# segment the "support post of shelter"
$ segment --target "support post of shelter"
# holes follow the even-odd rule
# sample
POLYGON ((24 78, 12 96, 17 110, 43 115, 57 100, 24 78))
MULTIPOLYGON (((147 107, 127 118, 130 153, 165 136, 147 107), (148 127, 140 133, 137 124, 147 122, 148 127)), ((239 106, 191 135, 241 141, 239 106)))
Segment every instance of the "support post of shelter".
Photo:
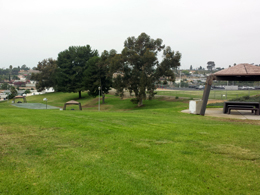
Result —
POLYGON ((80 102, 79 105, 79 109, 82 110, 82 107, 80 102))
POLYGON ((24 103, 27 103, 26 98, 25 96, 15 96, 13 99, 14 104, 15 102, 15 100, 21 98, 23 99, 24 103))
POLYGON ((202 101, 202 105, 200 113, 200 115, 204 116, 205 114, 207 104, 211 88, 214 76, 213 75, 209 75, 211 76, 208 76, 206 82, 203 94, 202 101))

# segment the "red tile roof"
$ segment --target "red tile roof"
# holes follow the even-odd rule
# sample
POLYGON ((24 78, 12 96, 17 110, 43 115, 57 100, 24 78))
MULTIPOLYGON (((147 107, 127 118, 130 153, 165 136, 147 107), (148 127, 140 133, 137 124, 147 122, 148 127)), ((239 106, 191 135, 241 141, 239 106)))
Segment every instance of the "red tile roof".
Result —
POLYGON ((253 75, 251 76, 259 75, 260 77, 260 67, 254 65, 248 64, 238 64, 238 65, 231 67, 228 68, 217 72, 212 75, 219 76, 248 76, 253 75))
POLYGON ((74 100, 69 100, 71 101, 66 102, 66 104, 77 104, 80 103, 74 100))

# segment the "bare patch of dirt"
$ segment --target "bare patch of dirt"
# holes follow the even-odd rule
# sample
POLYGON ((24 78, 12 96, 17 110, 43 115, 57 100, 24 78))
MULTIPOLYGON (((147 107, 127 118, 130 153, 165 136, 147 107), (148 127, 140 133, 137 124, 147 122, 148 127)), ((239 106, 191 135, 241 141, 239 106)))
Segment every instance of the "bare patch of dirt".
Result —
MULTIPOLYGON (((156 96, 155 99, 162 100, 163 101, 167 101, 174 102, 183 101, 184 99, 185 98, 181 98, 181 97, 177 99, 173 96, 156 96)), ((185 100, 184 103, 186 102, 185 100)))
POLYGON ((244 123, 248 124, 255 125, 260 125, 260 120, 250 120, 240 119, 224 118, 211 117, 210 121, 211 120, 218 121, 229 122, 233 123, 237 123, 246 124, 244 123))
POLYGON ((221 102, 225 102, 227 100, 217 100, 212 99, 208 100, 208 103, 206 104, 216 103, 221 102))
POLYGON ((98 102, 98 98, 95 98, 93 99, 86 104, 81 106, 83 107, 81 108, 85 108, 96 107, 95 103, 98 102))

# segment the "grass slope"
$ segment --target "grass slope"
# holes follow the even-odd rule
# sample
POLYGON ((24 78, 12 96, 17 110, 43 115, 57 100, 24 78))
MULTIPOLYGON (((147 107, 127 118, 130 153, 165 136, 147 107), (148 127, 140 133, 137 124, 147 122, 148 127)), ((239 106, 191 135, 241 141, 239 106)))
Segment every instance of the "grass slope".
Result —
MULTIPOLYGON (((235 120, 231 121, 181 113, 180 111, 187 108, 188 104, 183 102, 154 100, 145 102, 145 107, 137 108, 128 100, 120 100, 113 96, 108 96, 105 105, 101 105, 101 112, 97 112, 97 101, 83 94, 84 98, 80 101, 84 107, 84 111, 70 110, 63 111, 57 110, 33 110, 16 108, 5 102, 0 104, 0 193, 5 194, 259 194, 260 188, 260 160, 260 129, 257 122, 235 120)), ((72 99, 76 100, 77 94, 54 93, 41 96, 28 97, 28 102, 41 102, 43 97, 47 97, 50 105, 62 107, 64 102, 72 99)))

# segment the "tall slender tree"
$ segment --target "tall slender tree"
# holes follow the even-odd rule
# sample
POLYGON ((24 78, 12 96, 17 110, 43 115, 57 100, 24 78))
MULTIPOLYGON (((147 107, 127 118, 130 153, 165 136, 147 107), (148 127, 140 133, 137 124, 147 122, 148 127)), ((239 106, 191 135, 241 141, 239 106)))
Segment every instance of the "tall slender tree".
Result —
POLYGON ((9 76, 9 81, 11 81, 12 77, 12 65, 10 65, 9 68, 10 71, 9 76))

